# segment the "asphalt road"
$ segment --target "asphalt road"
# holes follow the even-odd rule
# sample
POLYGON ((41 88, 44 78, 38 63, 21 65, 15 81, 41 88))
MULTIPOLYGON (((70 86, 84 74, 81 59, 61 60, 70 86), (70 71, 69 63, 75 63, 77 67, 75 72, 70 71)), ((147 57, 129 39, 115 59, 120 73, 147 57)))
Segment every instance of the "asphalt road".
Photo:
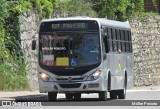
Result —
MULTIPOLYGON (((47 105, 54 106, 131 106, 133 105, 140 106, 144 105, 144 102, 149 103, 150 103, 149 106, 156 105, 156 104, 160 106, 160 95, 160 90, 129 90, 128 89, 126 98, 125 100, 115 99, 110 99, 109 95, 107 101, 99 101, 98 96, 98 94, 82 94, 82 99, 77 101, 73 100, 66 100, 64 94, 58 94, 58 98, 56 102, 49 102, 48 99, 47 94, 41 94, 37 92, 20 92, 16 94, 9 94, 5 96, 4 94, 0 96, 0 100, 13 100, 19 102, 41 102, 42 106, 43 105, 49 106, 47 105), (159 100, 159 101, 155 101, 158 100, 159 100)), ((1 91, 0 93, 2 94, 1 91)))

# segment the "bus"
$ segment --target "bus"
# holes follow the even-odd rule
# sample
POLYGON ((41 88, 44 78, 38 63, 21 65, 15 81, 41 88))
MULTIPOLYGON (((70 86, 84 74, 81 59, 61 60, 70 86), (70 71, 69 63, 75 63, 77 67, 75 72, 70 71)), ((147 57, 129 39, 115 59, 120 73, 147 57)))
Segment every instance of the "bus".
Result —
MULTIPOLYGON (((104 101, 108 99, 107 92, 111 99, 125 99, 126 95, 126 89, 132 87, 133 83, 134 74, 133 69, 134 64, 133 61, 132 40, 131 33, 131 28, 129 23, 110 20, 103 18, 74 17, 72 18, 57 18, 42 20, 40 24, 38 36, 38 73, 39 89, 40 93, 48 93, 48 97, 49 101, 53 101, 57 100, 57 93, 64 93, 66 98, 76 100, 80 99, 82 93, 98 93, 99 97, 98 100, 104 101)), ((32 39, 32 50, 36 50, 36 41, 32 39)))

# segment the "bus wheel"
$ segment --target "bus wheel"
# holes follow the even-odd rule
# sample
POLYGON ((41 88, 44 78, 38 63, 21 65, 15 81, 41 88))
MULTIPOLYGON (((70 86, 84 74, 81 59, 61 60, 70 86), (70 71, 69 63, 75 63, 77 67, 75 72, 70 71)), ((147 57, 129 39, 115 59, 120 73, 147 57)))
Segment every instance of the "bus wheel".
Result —
POLYGON ((81 93, 75 93, 74 95, 74 99, 77 100, 81 99, 81 93))
POLYGON ((49 101, 56 101, 57 97, 57 92, 48 92, 48 97, 49 101))
POLYGON ((111 90, 113 91, 110 91, 110 99, 117 99, 117 94, 115 90, 111 90))
POLYGON ((126 97, 126 86, 127 88, 126 78, 124 84, 124 89, 120 90, 117 91, 118 95, 118 98, 121 99, 125 99, 126 97))
POLYGON ((67 93, 65 94, 66 98, 67 99, 73 99, 73 94, 69 93, 67 93))
POLYGON ((102 91, 100 92, 99 93, 99 100, 102 101, 106 101, 107 99, 107 91, 102 91))

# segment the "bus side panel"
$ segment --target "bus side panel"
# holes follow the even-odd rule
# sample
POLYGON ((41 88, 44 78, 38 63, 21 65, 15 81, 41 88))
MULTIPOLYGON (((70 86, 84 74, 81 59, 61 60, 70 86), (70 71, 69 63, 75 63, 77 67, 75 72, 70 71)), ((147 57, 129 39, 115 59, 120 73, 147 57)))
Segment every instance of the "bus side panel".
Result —
POLYGON ((111 90, 114 90, 115 87, 114 86, 115 82, 114 84, 115 81, 114 76, 114 72, 113 74, 114 70, 113 66, 114 68, 113 63, 114 57, 111 53, 107 53, 107 67, 111 74, 111 90))
POLYGON ((124 85, 124 81, 125 77, 124 79, 125 75, 124 70, 126 65, 125 60, 125 56, 122 54, 118 53, 115 55, 116 59, 114 63, 115 63, 115 90, 119 89, 123 89, 124 85))
POLYGON ((109 53, 107 57, 108 63, 108 69, 110 69, 111 75, 111 90, 120 89, 122 89, 124 85, 124 82, 121 81, 124 81, 124 75, 123 64, 122 66, 123 62, 123 55, 121 55, 117 53, 109 53))
POLYGON ((123 89, 124 87, 125 72, 126 70, 127 76, 127 88, 131 88, 133 85, 133 75, 134 77, 133 68, 133 55, 131 54, 119 53, 121 54, 117 53, 108 53, 107 56, 107 66, 111 73, 111 90, 123 89))
POLYGON ((133 82, 134 78, 133 79, 134 75, 134 67, 133 54, 129 54, 127 57, 128 64, 127 65, 127 80, 128 78, 127 83, 127 88, 131 88, 133 86, 133 82))

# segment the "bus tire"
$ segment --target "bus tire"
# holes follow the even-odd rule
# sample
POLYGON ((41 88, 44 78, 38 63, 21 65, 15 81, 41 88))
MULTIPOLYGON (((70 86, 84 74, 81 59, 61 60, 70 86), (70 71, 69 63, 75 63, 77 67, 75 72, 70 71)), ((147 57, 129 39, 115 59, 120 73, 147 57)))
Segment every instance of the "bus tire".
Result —
POLYGON ((75 101, 76 100, 80 100, 81 98, 81 93, 75 93, 74 96, 75 101))
POLYGON ((102 101, 106 101, 107 99, 107 91, 102 91, 100 92, 99 93, 99 100, 102 101))
POLYGON ((67 93, 65 94, 66 98, 67 99, 73 99, 73 94, 71 93, 67 93))
POLYGON ((48 100, 51 101, 56 101, 57 99, 57 92, 48 92, 48 100))
POLYGON ((110 90, 110 99, 117 99, 117 91, 116 90, 112 90, 111 92, 110 90))
POLYGON ((124 88, 121 90, 116 91, 118 92, 118 98, 121 99, 125 99, 126 97, 126 90, 127 86, 126 77, 124 83, 124 88))

